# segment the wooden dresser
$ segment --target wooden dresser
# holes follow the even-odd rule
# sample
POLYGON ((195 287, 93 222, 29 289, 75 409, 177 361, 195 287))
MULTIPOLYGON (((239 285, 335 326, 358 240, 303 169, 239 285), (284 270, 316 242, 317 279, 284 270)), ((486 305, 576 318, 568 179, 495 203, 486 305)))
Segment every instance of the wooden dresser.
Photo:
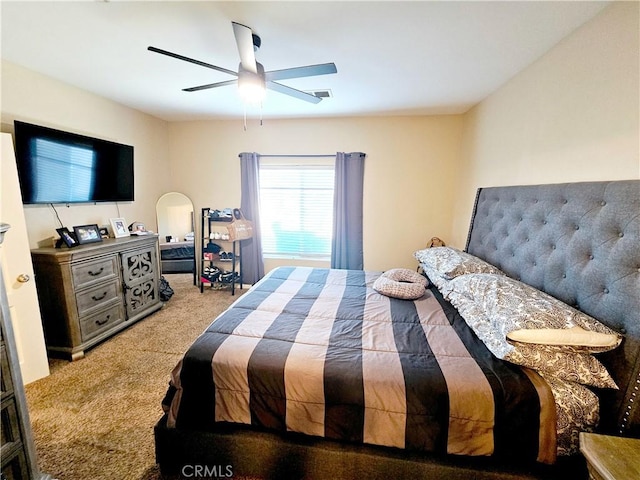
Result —
POLYGON ((102 242, 83 245, 73 248, 42 248, 31 250, 47 349, 52 354, 61 354, 75 360, 83 357, 86 350, 162 307, 162 303, 159 297, 159 281, 158 242, 156 234, 112 239, 106 239, 102 242))

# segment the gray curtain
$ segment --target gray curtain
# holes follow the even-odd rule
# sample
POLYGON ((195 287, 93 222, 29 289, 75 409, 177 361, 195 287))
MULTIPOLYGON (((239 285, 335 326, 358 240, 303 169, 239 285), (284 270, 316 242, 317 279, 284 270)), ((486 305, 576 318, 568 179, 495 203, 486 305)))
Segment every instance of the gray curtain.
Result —
POLYGON ((334 219, 331 262, 331 268, 363 270, 363 186, 365 153, 355 152, 350 153, 338 152, 336 157, 334 199, 334 219))
POLYGON ((244 152, 239 155, 241 164, 241 209, 245 217, 249 220, 253 222, 254 233, 253 238, 241 241, 241 251, 244 283, 253 284, 264 276, 264 266, 261 242, 260 222, 259 211, 259 161, 260 155, 254 152, 250 153, 244 152))

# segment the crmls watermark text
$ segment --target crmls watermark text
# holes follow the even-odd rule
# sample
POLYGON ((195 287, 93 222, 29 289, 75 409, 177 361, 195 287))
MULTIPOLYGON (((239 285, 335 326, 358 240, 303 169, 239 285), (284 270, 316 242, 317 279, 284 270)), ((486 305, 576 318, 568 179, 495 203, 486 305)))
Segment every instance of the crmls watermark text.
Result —
POLYGON ((191 478, 197 479, 206 478, 233 478, 233 470, 232 465, 195 465, 184 465, 181 470, 182 477, 191 478))

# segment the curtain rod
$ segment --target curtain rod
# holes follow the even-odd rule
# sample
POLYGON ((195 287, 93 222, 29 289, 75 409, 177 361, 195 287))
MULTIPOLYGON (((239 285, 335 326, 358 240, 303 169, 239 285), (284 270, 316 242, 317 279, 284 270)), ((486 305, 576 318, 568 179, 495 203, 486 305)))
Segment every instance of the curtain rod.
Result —
POLYGON ((260 157, 271 158, 277 157, 278 158, 323 158, 321 157, 335 158, 337 154, 318 154, 296 155, 292 154, 274 155, 273 154, 269 155, 265 155, 259 154, 260 157))

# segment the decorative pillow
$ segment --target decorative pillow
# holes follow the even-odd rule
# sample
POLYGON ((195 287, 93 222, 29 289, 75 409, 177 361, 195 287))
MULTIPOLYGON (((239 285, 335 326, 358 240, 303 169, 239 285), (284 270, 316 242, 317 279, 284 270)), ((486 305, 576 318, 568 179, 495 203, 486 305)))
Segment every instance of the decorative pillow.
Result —
POLYGON ((550 346, 507 341, 509 332, 526 329, 569 329, 577 325, 585 330, 610 335, 615 338, 612 346, 599 348, 611 349, 619 345, 621 338, 618 334, 591 317, 578 311, 554 298, 529 286, 505 276, 486 274, 463 275, 446 283, 443 293, 491 352, 499 358, 579 383, 606 388, 617 388, 605 367, 592 355, 580 351, 578 346, 554 345, 550 346))
POLYGON ((490 323, 482 328, 486 330, 492 330, 499 340, 503 354, 510 350, 507 340, 507 335, 515 330, 536 329, 568 329, 578 326, 587 331, 599 333, 609 336, 608 347, 602 346, 598 351, 610 350, 617 347, 621 341, 621 336, 595 319, 530 286, 506 276, 485 274, 459 276, 447 285, 446 298, 457 307, 455 303, 462 296, 468 298, 490 323))
POLYGON ((513 330, 507 334, 507 338, 511 341, 530 344, 538 344, 545 345, 557 351, 567 351, 583 353, 597 353, 610 350, 618 346, 620 342, 619 336, 614 334, 608 334, 586 330, 579 326, 575 326, 567 329, 553 329, 549 328, 513 330))
POLYGON ((377 292, 390 297, 402 299, 408 299, 413 300, 423 296, 428 283, 426 278, 422 275, 409 269, 398 268, 389 270, 383 273, 374 282, 373 287, 377 292))
POLYGON ((504 275, 503 272, 496 267, 474 256, 451 247, 434 247, 416 251, 413 255, 416 259, 436 272, 441 276, 447 279, 452 279, 458 276, 471 273, 485 273, 500 274, 504 275))

